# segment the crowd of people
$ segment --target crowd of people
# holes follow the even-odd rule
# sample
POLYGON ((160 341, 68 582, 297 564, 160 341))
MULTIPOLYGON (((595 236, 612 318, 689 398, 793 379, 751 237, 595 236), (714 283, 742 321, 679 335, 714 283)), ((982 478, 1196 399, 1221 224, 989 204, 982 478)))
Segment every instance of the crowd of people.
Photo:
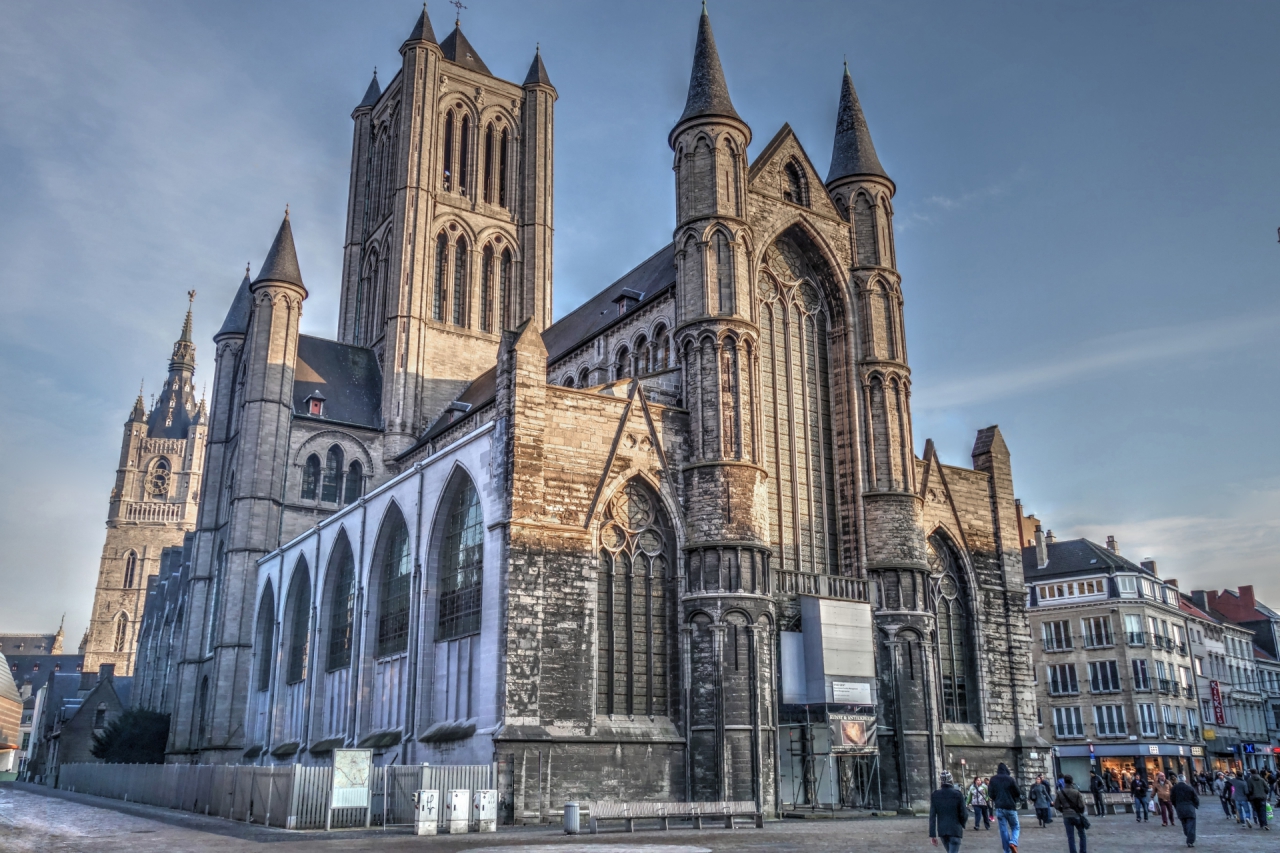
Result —
MULTIPOLYGON (((1024 794, 1003 762, 994 777, 975 776, 967 786, 957 787, 951 772, 941 772, 939 788, 932 795, 930 814, 930 839, 935 846, 942 844, 948 853, 958 853, 970 814, 974 821, 973 830, 990 830, 994 821, 999 829, 1003 853, 1017 853, 1020 836, 1019 807, 1032 806, 1040 828, 1052 824, 1055 810, 1062 816, 1067 838, 1068 853, 1087 853, 1087 830, 1091 827, 1085 795, 1071 774, 1063 774, 1054 787, 1040 775, 1024 794)), ((1159 814, 1162 826, 1181 825, 1188 848, 1195 846, 1200 794, 1218 796, 1225 816, 1234 819, 1242 828, 1271 830, 1272 803, 1280 804, 1280 776, 1268 769, 1192 775, 1157 772, 1152 779, 1137 773, 1092 772, 1085 787, 1092 801, 1094 816, 1107 815, 1106 793, 1129 793, 1137 822, 1145 822, 1159 814)))

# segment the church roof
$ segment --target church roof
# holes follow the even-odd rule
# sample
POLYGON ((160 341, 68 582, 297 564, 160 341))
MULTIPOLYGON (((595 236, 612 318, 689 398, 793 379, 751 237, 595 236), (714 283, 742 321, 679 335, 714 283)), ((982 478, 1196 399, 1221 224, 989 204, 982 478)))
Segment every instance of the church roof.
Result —
POLYGON ((496 366, 486 371, 471 382, 455 402, 463 404, 466 408, 465 412, 453 407, 447 408, 428 429, 421 440, 415 446, 432 439, 444 432, 461 418, 496 400, 496 380, 497 370, 496 366))
POLYGON ((288 283, 304 287, 299 267, 288 213, 287 209, 284 218, 254 283, 269 281, 288 283))
POLYGON ((362 101, 357 106, 357 110, 375 105, 381 94, 381 88, 378 82, 376 68, 362 101))
POLYGON ((878 159, 863 112, 846 65, 843 77, 832 158, 826 181, 827 185, 838 179, 858 175, 872 175, 889 179, 878 159))
POLYGON ((526 87, 533 85, 541 85, 552 86, 546 69, 540 54, 540 47, 535 51, 535 56, 524 81, 522 85, 526 87))
POLYGON ((382 378, 376 355, 369 349, 306 335, 299 335, 292 400, 295 416, 314 417, 308 414, 306 400, 318 390, 325 400, 322 420, 375 429, 381 429, 381 406, 382 378))
POLYGON ((432 43, 436 43, 436 38, 427 12, 426 3, 424 2, 422 11, 406 43, 408 42, 425 41, 432 43))
POLYGON ((704 6, 699 22, 694 60, 685 108, 676 126, 690 119, 706 116, 728 117, 742 122, 731 101, 712 31, 709 17, 704 6))
POLYGON ((214 336, 215 341, 225 335, 244 335, 247 331, 252 307, 251 282, 248 265, 246 265, 245 275, 233 300, 222 326, 214 336))
POLYGON ((474 48, 469 42, 460 29, 460 25, 456 25, 454 30, 439 44, 445 58, 459 65, 489 76, 493 76, 474 48))

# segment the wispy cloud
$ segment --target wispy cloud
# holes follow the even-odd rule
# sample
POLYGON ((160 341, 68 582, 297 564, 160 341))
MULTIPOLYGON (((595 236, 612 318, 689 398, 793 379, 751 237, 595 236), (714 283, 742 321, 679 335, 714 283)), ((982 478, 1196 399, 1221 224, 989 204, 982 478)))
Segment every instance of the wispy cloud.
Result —
POLYGON ((1005 178, 984 186, 957 195, 935 194, 925 197, 921 202, 921 207, 900 212, 894 219, 895 228, 900 231, 909 229, 914 225, 934 222, 937 214, 941 212, 952 212, 968 208, 987 200, 1006 195, 1020 183, 1027 179, 1031 172, 1024 166, 1005 178))
POLYGON ((1228 350, 1251 343, 1265 334, 1280 329, 1280 314, 1235 316, 1201 323, 1172 325, 1103 336, 1084 341, 1071 348, 1016 368, 954 378, 945 378, 918 388, 912 405, 918 410, 946 409, 1003 398, 1031 391, 1040 392, 1081 380, 1100 372, 1186 356, 1228 350))

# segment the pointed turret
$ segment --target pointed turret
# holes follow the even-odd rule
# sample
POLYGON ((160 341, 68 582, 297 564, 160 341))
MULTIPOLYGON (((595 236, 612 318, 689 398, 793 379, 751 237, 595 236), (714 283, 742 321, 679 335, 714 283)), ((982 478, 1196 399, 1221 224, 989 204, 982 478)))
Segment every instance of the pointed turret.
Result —
POLYGON ((357 111, 372 108, 376 103, 381 94, 381 89, 378 81, 376 67, 371 81, 362 100, 356 108, 357 111))
POLYGON ((427 11, 427 6, 424 1, 421 14, 409 36, 405 43, 406 45, 424 41, 429 43, 436 44, 436 38, 427 11))
POLYGON ((869 175, 889 179, 876 154, 865 118, 846 63, 843 77, 832 158, 826 182, 829 185, 838 180, 854 176, 869 175))
POLYGON ((182 371, 193 373, 195 369, 195 348, 192 338, 192 306, 196 291, 188 291, 189 299, 189 306, 185 318, 180 337, 175 343, 169 366, 169 372, 182 371))
MULTIPOLYGON (((179 339, 174 343, 173 352, 169 364, 168 376, 150 412, 146 417, 148 428, 147 435, 152 438, 187 438, 187 431, 198 405, 194 397, 194 390, 191 379, 196 367, 195 356, 195 346, 192 340, 192 305, 195 295, 195 290, 188 292, 189 305, 179 339)), ((135 415, 141 402, 141 393, 135 405, 135 415)))
POLYGON ((300 272, 292 233, 288 210, 285 215, 277 234, 260 270, 259 276, 253 281, 254 285, 264 282, 278 282, 296 285, 305 289, 300 272))
POLYGON ((540 54, 540 44, 535 52, 535 56, 528 72, 522 86, 527 87, 537 85, 544 85, 554 89, 540 54))
POLYGON ((213 337, 215 342, 228 335, 238 335, 242 336, 246 333, 252 306, 250 267, 247 263, 245 274, 235 296, 221 328, 213 337))
POLYGON ((146 409, 142 384, 140 384, 140 390, 129 418, 129 422, 137 422, 141 423, 146 421, 146 409))
POLYGON ((701 117, 716 117, 729 118, 745 124, 734 108, 728 90, 711 27, 709 17, 704 4, 699 24, 693 65, 685 108, 678 122, 677 127, 689 120, 701 117))
POLYGON ((454 63, 489 76, 493 76, 474 48, 465 37, 460 28, 460 23, 455 22, 455 28, 445 40, 439 44, 445 58, 454 63))

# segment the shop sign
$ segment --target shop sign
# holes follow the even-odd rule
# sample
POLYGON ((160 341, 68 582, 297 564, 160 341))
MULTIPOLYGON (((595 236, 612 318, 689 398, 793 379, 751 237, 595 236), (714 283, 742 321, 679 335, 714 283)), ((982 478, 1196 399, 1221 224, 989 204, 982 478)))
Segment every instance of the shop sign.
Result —
POLYGON ((867 753, 876 751, 876 717, 833 713, 829 715, 832 751, 845 754, 856 753, 867 753))
POLYGON ((1251 743, 1245 743, 1241 745, 1241 749, 1242 753, 1247 754, 1255 754, 1256 749, 1255 744, 1251 743))
POLYGON ((1159 755, 1159 745, 1155 744, 1151 744, 1147 746, 1149 754, 1154 755, 1159 755))
POLYGON ((867 683, 832 681, 833 702, 838 703, 867 705, 872 704, 871 685, 867 683))
POLYGON ((1203 739, 1207 741, 1211 741, 1216 739, 1216 732, 1214 729, 1206 728, 1203 731, 1203 739))
POLYGON ((1191 746, 1191 755, 1194 757, 1204 757, 1204 748, 1197 746, 1191 746))
POLYGON ((1219 682, 1212 679, 1209 683, 1215 725, 1225 725, 1225 713, 1220 690, 1219 682))

